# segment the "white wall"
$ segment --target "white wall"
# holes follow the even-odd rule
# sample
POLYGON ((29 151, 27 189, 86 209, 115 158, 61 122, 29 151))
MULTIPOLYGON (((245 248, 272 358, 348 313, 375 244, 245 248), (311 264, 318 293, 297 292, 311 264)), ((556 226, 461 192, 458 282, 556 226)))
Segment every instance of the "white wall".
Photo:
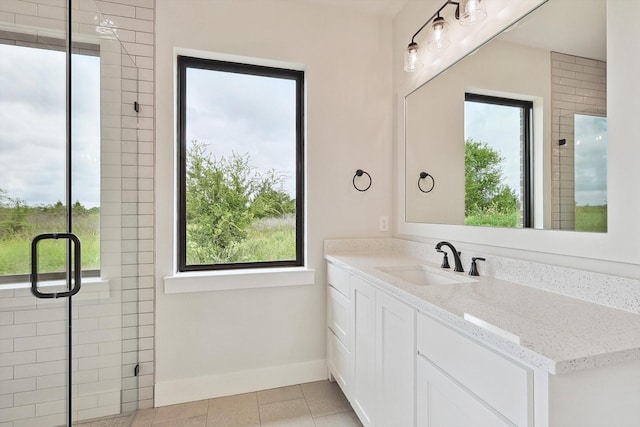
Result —
POLYGON ((443 223, 464 224, 464 143, 464 128, 453 124, 463 115, 464 101, 464 91, 460 99, 460 94, 451 92, 451 85, 438 85, 426 86, 407 98, 406 108, 407 122, 405 132, 408 150, 404 160, 405 167, 406 211, 406 220, 412 222, 421 222, 426 218, 435 223, 443 223), (432 191, 425 194, 418 187, 418 178, 423 171, 429 173, 434 178, 425 178, 421 183, 421 188, 428 190, 433 183, 432 191), (432 126, 436 122, 440 126, 432 126))
POLYGON ((269 387, 325 377, 325 269, 322 257, 324 239, 339 237, 377 237, 390 235, 378 231, 378 216, 392 213, 392 135, 391 18, 364 15, 351 10, 283 0, 163 0, 156 3, 156 98, 157 104, 156 213, 157 217, 156 318, 156 406, 269 387), (174 126, 175 114, 174 49, 191 49, 213 53, 229 54, 302 65, 306 72, 307 266, 315 271, 315 285, 171 294, 164 294, 163 278, 174 274, 173 212, 174 208, 174 126), (370 173, 374 183, 369 191, 361 193, 352 188, 351 180, 358 167, 370 173))
MULTIPOLYGON (((633 78, 640 71, 640 54, 635 50, 629 48, 629 41, 638 38, 632 22, 632 15, 640 12, 640 2, 620 0, 607 0, 607 48, 609 159, 608 177, 609 221, 608 233, 579 233, 566 231, 489 229, 478 227, 448 226, 435 224, 408 224, 403 222, 403 180, 399 172, 396 190, 397 207, 400 213, 396 218, 397 234, 411 238, 432 240, 445 238, 461 243, 460 247, 479 250, 489 254, 504 255, 632 277, 640 276, 640 244, 640 223, 636 217, 640 209, 640 198, 636 197, 633 185, 640 181, 640 169, 636 167, 640 154, 636 142, 639 129, 640 100, 634 94, 640 91, 640 81, 633 78)), ((401 55, 406 46, 407 35, 415 32, 418 11, 414 2, 410 2, 394 19, 394 89, 400 106, 403 96, 432 76, 438 70, 428 70, 420 75, 409 76, 401 70, 401 55)), ((396 131, 396 142, 399 156, 403 155, 403 134, 396 131)), ((397 123, 404 123, 402 107, 396 110, 397 123)), ((458 48, 459 57, 469 45, 458 48)), ((400 172, 402 167, 398 161, 397 167, 400 172)), ((432 6, 434 1, 424 1, 432 6)))

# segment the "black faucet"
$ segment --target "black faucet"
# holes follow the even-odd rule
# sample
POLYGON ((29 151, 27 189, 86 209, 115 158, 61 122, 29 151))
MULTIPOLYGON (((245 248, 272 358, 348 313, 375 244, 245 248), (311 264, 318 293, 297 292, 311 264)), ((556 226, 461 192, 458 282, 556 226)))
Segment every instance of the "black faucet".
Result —
POLYGON ((452 244, 446 241, 442 241, 438 243, 437 243, 435 247, 436 251, 441 251, 441 247, 444 246, 448 246, 450 249, 454 258, 455 266, 454 271, 457 272, 464 272, 461 261, 460 256, 460 252, 458 252, 452 244))

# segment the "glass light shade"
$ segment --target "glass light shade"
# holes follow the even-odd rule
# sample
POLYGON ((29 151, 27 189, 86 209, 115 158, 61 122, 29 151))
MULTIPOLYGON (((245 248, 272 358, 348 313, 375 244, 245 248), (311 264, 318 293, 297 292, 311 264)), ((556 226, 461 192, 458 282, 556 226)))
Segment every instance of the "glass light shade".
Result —
POLYGON ((420 62, 418 54, 419 50, 419 46, 416 42, 411 42, 408 46, 404 56, 404 71, 409 72, 413 72, 419 69, 424 65, 420 62))
POLYGON ((448 34, 448 25, 449 25, 445 19, 439 16, 434 19, 432 25, 431 30, 428 37, 427 46, 429 50, 436 52, 442 50, 446 48, 450 45, 450 40, 448 34))
POLYGON ((483 3, 483 0, 461 0, 459 4, 459 20, 460 24, 465 25, 472 25, 478 23, 482 21, 486 18, 487 14, 486 9, 483 3))

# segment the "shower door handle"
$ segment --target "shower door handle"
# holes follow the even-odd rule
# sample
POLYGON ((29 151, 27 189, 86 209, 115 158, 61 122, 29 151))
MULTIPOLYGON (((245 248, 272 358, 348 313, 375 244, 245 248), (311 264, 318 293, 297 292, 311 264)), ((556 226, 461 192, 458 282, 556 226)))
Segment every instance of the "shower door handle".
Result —
POLYGON ((56 298, 70 297, 78 293, 81 287, 81 244, 79 239, 75 234, 69 233, 48 233, 38 235, 32 240, 31 253, 31 261, 32 265, 31 274, 31 291, 34 296, 38 298, 56 298), (68 291, 56 292, 41 292, 38 288, 38 256, 37 247, 39 242, 46 239, 53 240, 66 239, 73 245, 73 281, 69 276, 67 280, 72 280, 73 283, 68 283, 68 291))

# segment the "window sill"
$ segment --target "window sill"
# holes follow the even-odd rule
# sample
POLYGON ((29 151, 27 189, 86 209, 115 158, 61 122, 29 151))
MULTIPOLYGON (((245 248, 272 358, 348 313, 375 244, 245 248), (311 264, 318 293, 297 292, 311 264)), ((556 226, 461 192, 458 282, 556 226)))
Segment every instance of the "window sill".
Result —
MULTIPOLYGON (((67 301, 67 298, 51 299, 39 299, 33 296, 30 291, 31 283, 23 282, 15 282, 0 285, 0 310, 5 308, 13 310, 33 309, 39 307, 43 304, 59 303, 62 301, 67 301)), ((104 303, 114 296, 120 295, 121 291, 116 291, 111 288, 110 280, 96 277, 82 279, 80 292, 72 297, 74 302, 82 304, 87 304, 104 303)), ((51 280, 39 282, 38 287, 44 292, 50 292, 52 287, 57 287, 60 291, 65 284, 64 280, 51 280)))
POLYGON ((164 294, 216 291, 290 286, 313 285, 315 281, 315 275, 314 270, 302 267, 294 268, 277 268, 197 272, 179 273, 172 276, 164 277, 164 294))
MULTIPOLYGON (((88 277, 83 279, 82 277, 81 286, 87 285, 92 287, 92 289, 96 289, 100 288, 100 290, 108 289, 109 281, 98 277, 88 277)), ((11 282, 13 283, 0 284, 0 290, 30 289, 32 285, 31 282, 11 282)), ((64 286, 67 282, 64 280, 47 280, 38 282, 38 288, 44 288, 58 286, 64 286)))

